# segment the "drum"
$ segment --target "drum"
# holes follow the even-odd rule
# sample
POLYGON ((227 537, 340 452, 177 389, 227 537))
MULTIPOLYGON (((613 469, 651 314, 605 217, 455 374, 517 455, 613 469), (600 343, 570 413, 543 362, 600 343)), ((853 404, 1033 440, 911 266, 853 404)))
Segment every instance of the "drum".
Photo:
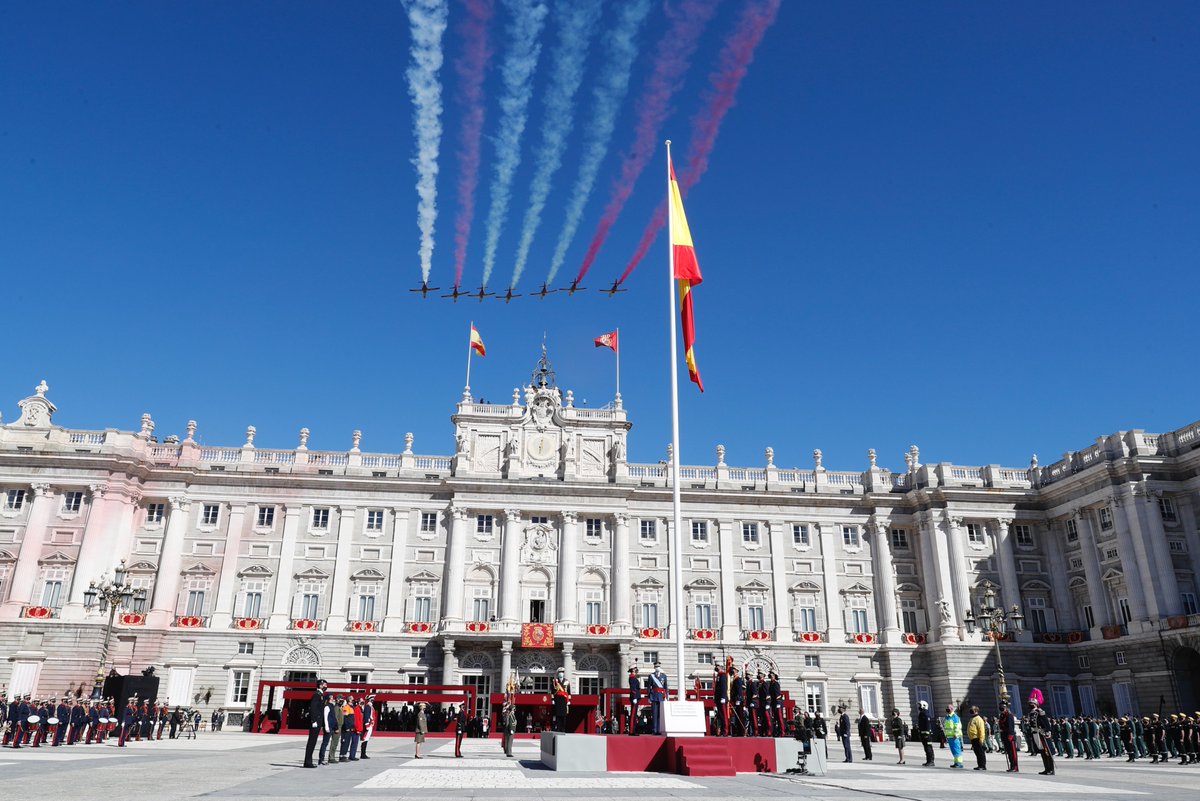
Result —
POLYGON ((110 722, 108 717, 99 717, 97 722, 100 724, 107 724, 110 722))
POLYGON ((40 716, 34 714, 30 714, 27 719, 27 723, 34 725, 38 724, 41 720, 40 716))
POLYGON ((47 723, 50 725, 59 725, 59 719, 54 716, 47 718, 47 723))

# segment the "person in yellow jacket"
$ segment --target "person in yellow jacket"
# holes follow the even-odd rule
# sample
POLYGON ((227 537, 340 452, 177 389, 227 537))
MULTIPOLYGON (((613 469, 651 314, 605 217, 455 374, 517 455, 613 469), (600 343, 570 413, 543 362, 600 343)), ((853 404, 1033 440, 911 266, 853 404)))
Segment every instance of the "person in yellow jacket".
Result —
POLYGON ((987 728, 984 718, 980 715, 978 706, 972 706, 970 711, 972 716, 967 726, 967 738, 970 742, 977 761, 976 771, 982 770, 987 771, 985 746, 987 733, 987 728))
POLYGON ((952 758, 951 769, 964 769, 962 754, 963 750, 962 736, 963 732, 961 721, 953 705, 947 705, 946 715, 943 721, 943 730, 952 758))

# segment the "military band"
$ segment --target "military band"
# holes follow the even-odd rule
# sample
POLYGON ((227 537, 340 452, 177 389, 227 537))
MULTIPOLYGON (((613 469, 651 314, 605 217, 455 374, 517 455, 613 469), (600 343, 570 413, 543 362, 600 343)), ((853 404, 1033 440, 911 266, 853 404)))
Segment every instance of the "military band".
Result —
POLYGON ((102 744, 111 735, 116 734, 120 748, 129 740, 161 740, 165 728, 171 723, 172 737, 183 712, 177 709, 173 715, 167 704, 149 700, 130 698, 119 713, 113 698, 96 699, 71 697, 36 699, 26 695, 11 698, 3 707, 2 737, 0 747, 31 748, 102 744))

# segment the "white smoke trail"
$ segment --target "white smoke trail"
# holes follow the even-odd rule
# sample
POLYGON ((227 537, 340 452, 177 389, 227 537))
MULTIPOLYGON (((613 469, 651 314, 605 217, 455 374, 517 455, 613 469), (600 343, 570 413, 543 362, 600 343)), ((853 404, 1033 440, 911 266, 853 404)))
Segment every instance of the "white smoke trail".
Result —
POLYGON ((541 142, 534 158, 536 170, 530 185, 530 194, 519 242, 510 288, 516 286, 522 274, 551 189, 551 181, 562 163, 564 146, 572 128, 574 100, 583 76, 586 57, 592 34, 596 30, 601 8, 601 0, 555 0, 555 15, 559 20, 559 34, 553 55, 553 68, 545 100, 545 113, 541 142))
POLYGON ((547 283, 551 283, 565 259, 567 251, 577 231, 586 204, 609 146, 620 109, 628 90, 632 66, 638 52, 637 34, 651 7, 651 0, 629 0, 620 5, 617 23, 608 40, 608 51, 603 61, 605 68, 593 93, 594 105, 592 123, 587 127, 577 179, 568 198, 565 221, 558 239, 547 278, 547 283))
POLYGON ((486 235, 482 284, 486 286, 494 266, 497 246, 509 203, 514 176, 521 157, 520 146, 528 114, 528 107, 533 91, 533 74, 537 66, 541 48, 537 41, 549 10, 542 0, 505 0, 511 17, 508 28, 509 48, 501 69, 504 92, 500 102, 501 115, 496 140, 496 158, 486 235))
POLYGON ((412 34, 412 63, 406 71, 410 95, 415 106, 414 129, 416 141, 416 155, 412 161, 417 170, 418 222, 421 238, 419 251, 423 281, 428 282, 431 269, 436 217, 437 182, 439 150, 442 131, 441 118, 442 108, 441 89, 438 74, 443 62, 442 37, 447 26, 448 6, 446 0, 407 0, 406 7, 412 34))

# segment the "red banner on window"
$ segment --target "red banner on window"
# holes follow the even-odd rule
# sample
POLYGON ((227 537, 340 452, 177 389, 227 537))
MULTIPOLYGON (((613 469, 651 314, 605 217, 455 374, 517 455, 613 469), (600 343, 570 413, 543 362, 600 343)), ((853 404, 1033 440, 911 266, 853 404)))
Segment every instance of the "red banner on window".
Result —
POLYGON ((553 648, 555 644, 553 625, 544 623, 522 623, 521 648, 553 648))

